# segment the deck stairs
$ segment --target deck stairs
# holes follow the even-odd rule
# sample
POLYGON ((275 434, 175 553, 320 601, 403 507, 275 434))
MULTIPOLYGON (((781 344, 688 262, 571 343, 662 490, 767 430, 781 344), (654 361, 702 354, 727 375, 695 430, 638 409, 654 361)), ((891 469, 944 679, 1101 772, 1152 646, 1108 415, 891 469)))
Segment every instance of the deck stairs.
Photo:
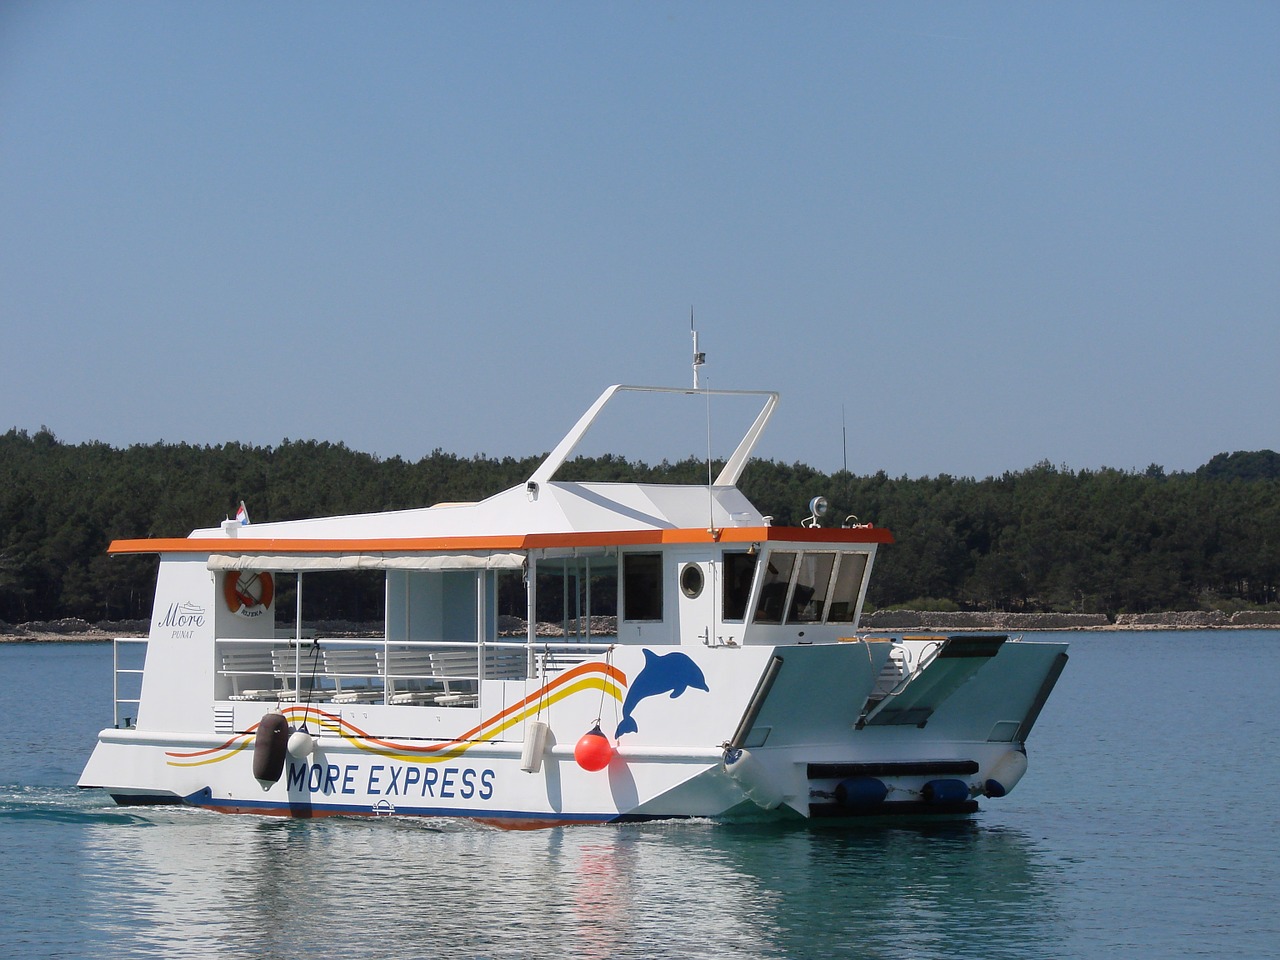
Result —
POLYGON ((923 728, 937 708, 956 690, 997 654, 1008 637, 1002 636, 954 636, 938 640, 935 645, 925 647, 913 666, 907 648, 895 647, 883 668, 858 720, 857 728, 880 725, 913 725, 923 728))

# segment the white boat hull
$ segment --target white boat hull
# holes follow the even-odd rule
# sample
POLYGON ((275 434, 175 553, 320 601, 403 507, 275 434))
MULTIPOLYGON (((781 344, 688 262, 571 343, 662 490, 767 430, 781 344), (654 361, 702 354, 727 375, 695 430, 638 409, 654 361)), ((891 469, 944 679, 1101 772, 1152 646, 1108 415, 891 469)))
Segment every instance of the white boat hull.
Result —
POLYGON ((709 689, 658 694, 630 705, 640 729, 610 738, 613 753, 603 770, 586 770, 574 757, 575 742, 606 712, 609 732, 621 726, 628 690, 638 686, 646 664, 639 651, 618 651, 618 663, 591 661, 544 685, 490 680, 485 687, 488 702, 511 702, 497 711, 376 705, 224 703, 236 729, 229 735, 161 733, 129 729, 104 730, 80 785, 105 787, 121 803, 182 803, 224 812, 299 817, 342 815, 465 817, 514 827, 686 817, 801 818, 972 811, 979 796, 1002 794, 987 786, 1023 749, 1014 736, 1038 704, 1032 695, 1010 696, 1010 690, 1035 691, 1052 672, 1064 645, 1009 643, 924 723, 857 726, 887 644, 880 641, 800 647, 670 652, 696 663, 709 689), (286 751, 278 780, 266 781, 254 777, 255 741, 263 710, 282 714, 291 731, 306 730, 302 753, 286 751), (740 746, 728 745, 759 688, 758 680, 774 657, 783 661, 740 746), (526 770, 524 729, 533 720, 548 723, 549 734, 536 771, 526 770), (885 795, 876 802, 842 802, 841 784, 883 783, 885 795), (930 797, 928 785, 942 780, 963 784, 963 796, 930 797), (434 726, 470 724, 458 738, 424 737, 434 726))

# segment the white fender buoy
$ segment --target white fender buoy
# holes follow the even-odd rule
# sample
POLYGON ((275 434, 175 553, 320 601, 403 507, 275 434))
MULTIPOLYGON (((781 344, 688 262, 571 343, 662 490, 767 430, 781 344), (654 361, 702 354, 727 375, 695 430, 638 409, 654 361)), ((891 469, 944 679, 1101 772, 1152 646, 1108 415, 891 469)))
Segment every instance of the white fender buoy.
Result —
POLYGON ((768 810, 774 809, 782 803, 783 793, 773 782, 768 772, 758 760, 745 749, 727 749, 722 762, 722 766, 726 773, 741 786, 746 796, 763 809, 768 810))
POLYGON ((526 723, 520 769, 525 772, 536 773, 540 770, 549 734, 549 725, 543 721, 533 720, 526 723))
POLYGON ((1014 749, 1005 754, 992 768, 983 785, 983 791, 989 797, 996 798, 1003 797, 1015 787, 1027 770, 1028 760, 1024 750, 1014 749))
POLYGON ((288 754, 297 759, 302 759, 310 756, 314 753, 315 747, 314 739, 309 733, 302 731, 295 731, 289 737, 287 746, 288 754))

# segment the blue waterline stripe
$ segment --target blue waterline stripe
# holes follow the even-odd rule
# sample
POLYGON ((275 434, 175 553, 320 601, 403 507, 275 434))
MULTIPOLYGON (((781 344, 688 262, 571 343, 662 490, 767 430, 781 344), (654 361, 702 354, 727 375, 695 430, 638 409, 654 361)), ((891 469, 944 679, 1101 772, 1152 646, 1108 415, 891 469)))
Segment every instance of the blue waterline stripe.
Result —
POLYGON ((564 822, 569 821, 587 823, 633 822, 673 818, 644 815, 564 813, 544 813, 527 811, 412 806, 398 806, 383 813, 367 807, 355 807, 350 805, 304 801, 291 802, 220 799, 208 795, 202 790, 184 799, 183 802, 195 807, 229 810, 286 812, 292 816, 322 814, 366 816, 406 816, 459 817, 482 820, 517 820, 541 822, 564 822))

